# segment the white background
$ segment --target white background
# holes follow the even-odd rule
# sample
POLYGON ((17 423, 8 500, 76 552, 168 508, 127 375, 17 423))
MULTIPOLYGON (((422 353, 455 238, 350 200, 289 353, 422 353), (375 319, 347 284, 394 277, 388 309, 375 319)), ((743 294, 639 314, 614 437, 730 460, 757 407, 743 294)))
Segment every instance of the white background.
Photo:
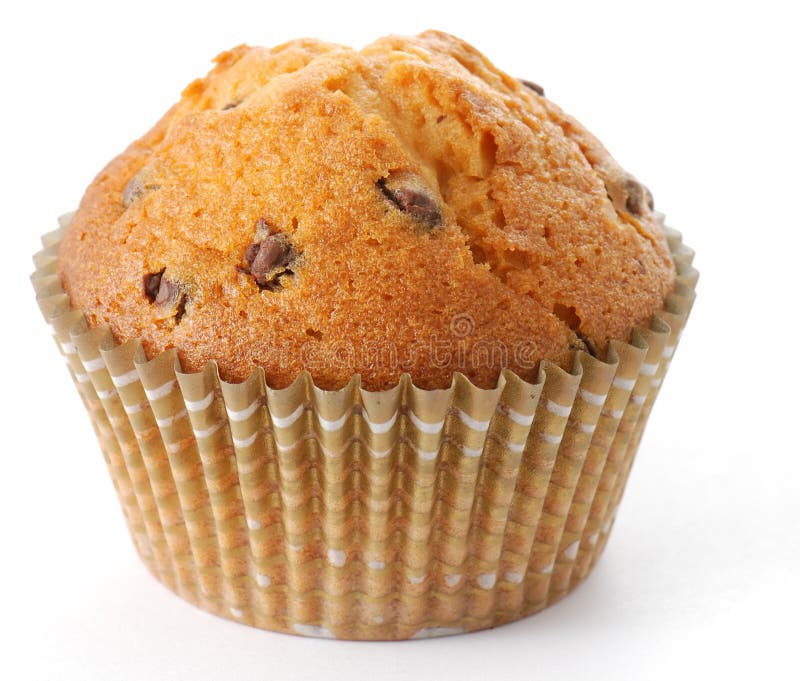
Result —
POLYGON ((449 3, 373 0, 360 6, 340 0, 318 8, 308 2, 194 2, 181 7, 163 2, 85 3, 75 0, 49 5, 32 2, 6 3, 0 18, 0 182, 4 220, 0 241, 3 311, 3 461, 0 470, 0 679, 460 679, 609 679, 796 678, 800 563, 800 460, 798 396, 800 195, 797 19, 788 15, 789 2, 712 3, 526 2, 449 3), (40 233, 53 229, 55 215, 73 208, 97 170, 152 124, 193 78, 204 73, 215 53, 241 42, 269 45, 305 35, 361 46, 386 33, 413 33, 431 27, 450 31, 472 42, 505 71, 544 84, 548 96, 595 131, 621 163, 653 189, 658 207, 696 250, 701 277, 698 302, 654 412, 609 545, 594 573, 576 593, 538 616, 496 630, 446 639, 390 644, 347 643, 297 638, 254 630, 205 614, 179 600, 152 579, 135 556, 87 418, 39 314, 27 279, 40 233))

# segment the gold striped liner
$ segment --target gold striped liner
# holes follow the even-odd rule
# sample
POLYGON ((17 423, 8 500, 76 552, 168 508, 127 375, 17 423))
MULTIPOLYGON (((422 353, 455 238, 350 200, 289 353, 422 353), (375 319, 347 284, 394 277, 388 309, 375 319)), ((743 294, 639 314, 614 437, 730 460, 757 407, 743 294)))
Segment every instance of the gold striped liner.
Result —
POLYGON ((32 280, 39 303, 91 419, 137 551, 156 578, 185 599, 210 612, 260 628, 303 635, 372 640, 419 638, 487 628, 534 613, 567 594, 586 577, 606 544, 645 424, 693 303, 698 273, 692 266, 693 253, 673 230, 666 230, 678 273, 675 289, 648 328, 636 329, 629 343, 612 342, 605 362, 578 352, 571 372, 543 361, 536 383, 527 383, 506 369, 493 390, 478 389, 459 373, 448 390, 421 390, 405 375, 396 387, 379 393, 362 389, 357 375, 340 391, 322 391, 305 372, 285 390, 270 389, 260 368, 241 384, 221 382, 214 362, 197 373, 183 373, 173 350, 148 360, 138 340, 116 346, 107 328, 88 329, 82 312, 71 309, 57 272, 58 246, 70 216, 62 217, 60 229, 44 236, 32 280))

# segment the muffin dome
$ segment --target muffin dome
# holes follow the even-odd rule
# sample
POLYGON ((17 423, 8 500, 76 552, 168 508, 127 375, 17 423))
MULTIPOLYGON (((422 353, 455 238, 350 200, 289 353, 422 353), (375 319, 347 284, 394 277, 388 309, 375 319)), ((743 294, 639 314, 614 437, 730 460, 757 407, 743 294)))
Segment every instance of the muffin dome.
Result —
POLYGON ((272 49, 241 46, 220 55, 208 76, 192 83, 154 128, 109 164, 92 183, 64 237, 59 258, 63 283, 73 305, 84 310, 91 325, 108 325, 118 342, 140 337, 149 355, 175 347, 186 370, 195 370, 214 359, 224 380, 240 381, 261 365, 271 386, 284 387, 306 368, 321 388, 340 388, 357 372, 368 389, 387 389, 406 371, 420 388, 445 388, 458 370, 480 387, 492 387, 504 366, 530 380, 542 359, 567 367, 576 348, 603 355, 610 339, 627 340, 633 327, 647 322, 673 287, 674 268, 647 189, 618 166, 595 138, 530 85, 502 73, 472 47, 449 35, 428 31, 415 38, 388 36, 359 51, 313 40, 296 40, 272 49))

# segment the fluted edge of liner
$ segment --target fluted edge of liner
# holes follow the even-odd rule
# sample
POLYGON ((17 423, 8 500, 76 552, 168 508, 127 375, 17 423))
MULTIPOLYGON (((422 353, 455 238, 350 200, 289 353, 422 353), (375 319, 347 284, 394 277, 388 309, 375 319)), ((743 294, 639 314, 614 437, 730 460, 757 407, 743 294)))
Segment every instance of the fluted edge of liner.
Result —
POLYGON ((577 351, 570 372, 543 361, 535 383, 504 369, 494 389, 479 389, 459 372, 446 390, 422 390, 405 374, 393 389, 373 393, 362 388, 357 375, 340 391, 320 390, 305 371, 286 389, 270 389, 260 368, 239 384, 222 382, 213 361, 196 373, 184 373, 173 349, 148 359, 139 340, 116 345, 108 328, 89 328, 82 312, 71 307, 58 275, 58 247, 71 215, 61 217, 59 229, 42 237, 43 249, 34 256, 33 284, 37 300, 91 418, 136 549, 154 576, 183 598, 212 613, 256 627, 295 634, 357 640, 392 640, 446 635, 496 626, 536 612, 570 592, 591 570, 607 541, 641 435, 694 301, 698 273, 692 266, 693 254, 676 231, 665 228, 677 272, 675 287, 648 327, 635 329, 629 343, 613 342, 604 361, 577 351))

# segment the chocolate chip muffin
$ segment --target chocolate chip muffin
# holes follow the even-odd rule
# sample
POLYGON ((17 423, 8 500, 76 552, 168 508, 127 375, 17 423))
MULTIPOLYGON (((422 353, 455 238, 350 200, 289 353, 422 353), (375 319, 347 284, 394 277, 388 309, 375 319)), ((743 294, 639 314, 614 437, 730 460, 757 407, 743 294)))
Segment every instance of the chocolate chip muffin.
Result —
POLYGON ((239 47, 221 55, 209 76, 193 83, 154 128, 109 164, 88 188, 77 213, 44 238, 32 279, 37 298, 92 421, 137 550, 155 578, 203 610, 253 626, 295 634, 365 640, 392 640, 438 636, 493 627, 539 611, 571 592, 590 572, 608 541, 639 441, 694 300, 693 253, 653 210, 651 193, 616 164, 596 139, 549 101, 537 84, 508 77, 467 44, 443 33, 427 32, 415 38, 386 37, 360 51, 312 40, 294 41, 273 49, 239 47))
POLYGON ((420 388, 445 388, 458 370, 480 387, 493 387, 504 366, 530 380, 543 359, 570 368, 576 348, 602 357, 611 339, 627 340, 634 326, 647 323, 673 287, 676 272, 648 190, 618 165, 595 138, 545 97, 538 85, 505 75, 472 47, 452 36, 431 31, 412 38, 390 36, 359 50, 314 40, 298 40, 270 49, 241 46, 220 55, 209 75, 188 85, 181 98, 148 133, 111 162, 90 185, 65 235, 59 257, 60 277, 74 307, 83 309, 91 326, 108 325, 117 341, 140 338, 149 356, 175 347, 187 372, 216 360, 222 378, 237 383, 261 366, 271 386, 286 387, 306 368, 321 388, 339 389, 357 372, 366 388, 377 390, 393 386, 406 371, 420 388))

